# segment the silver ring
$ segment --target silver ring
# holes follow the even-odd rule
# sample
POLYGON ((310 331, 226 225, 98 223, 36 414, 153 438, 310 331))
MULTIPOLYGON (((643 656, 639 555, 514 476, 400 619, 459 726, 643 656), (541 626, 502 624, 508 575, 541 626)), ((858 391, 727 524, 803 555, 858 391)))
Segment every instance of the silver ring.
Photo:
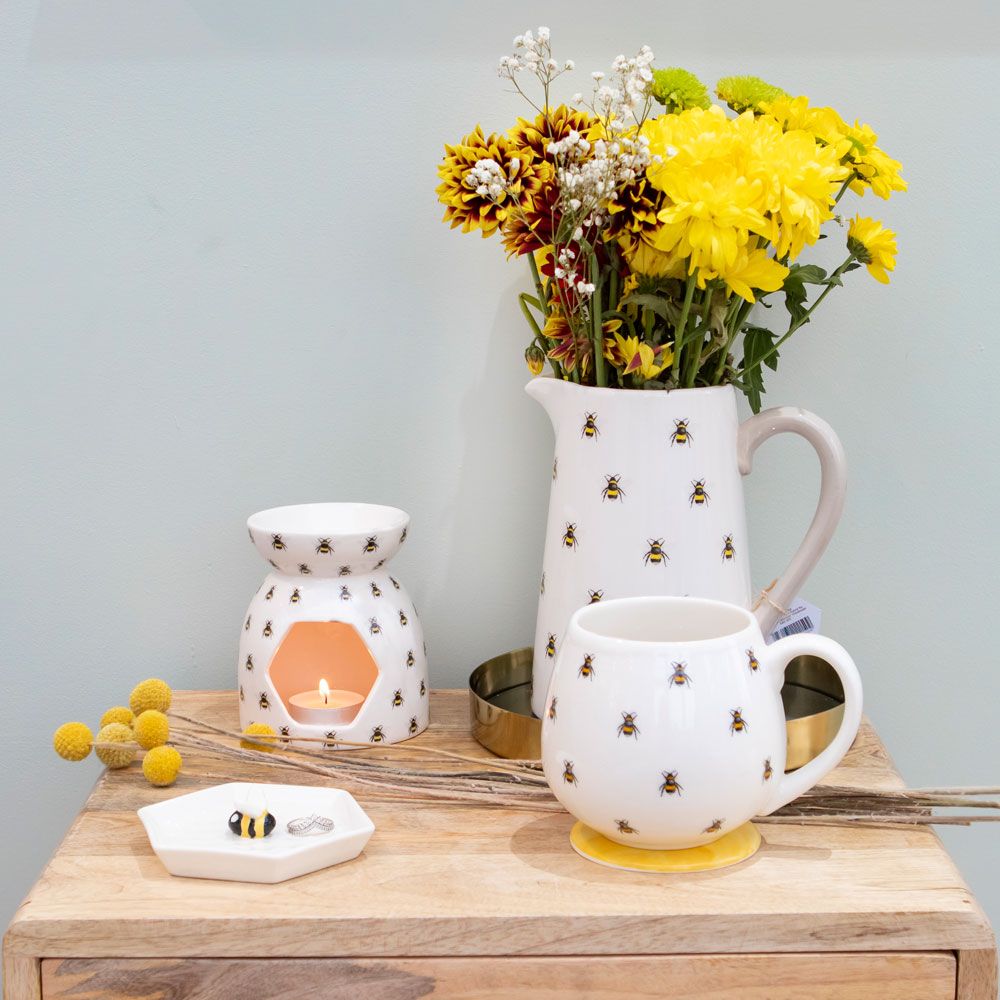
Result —
POLYGON ((294 819, 287 823, 287 832, 294 836, 316 836, 331 832, 334 828, 334 821, 330 818, 316 814, 294 819))

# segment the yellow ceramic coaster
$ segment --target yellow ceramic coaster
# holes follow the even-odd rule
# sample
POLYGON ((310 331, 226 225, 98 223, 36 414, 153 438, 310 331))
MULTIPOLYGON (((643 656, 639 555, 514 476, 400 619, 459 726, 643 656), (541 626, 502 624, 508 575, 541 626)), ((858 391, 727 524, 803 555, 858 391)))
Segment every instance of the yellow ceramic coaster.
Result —
POLYGON ((732 866, 753 856, 760 847, 762 837, 752 823, 748 822, 709 844, 687 849, 671 850, 653 850, 624 846, 605 837, 581 822, 576 822, 571 831, 570 839, 573 849, 584 858, 609 867, 632 871, 664 873, 697 872, 732 866))

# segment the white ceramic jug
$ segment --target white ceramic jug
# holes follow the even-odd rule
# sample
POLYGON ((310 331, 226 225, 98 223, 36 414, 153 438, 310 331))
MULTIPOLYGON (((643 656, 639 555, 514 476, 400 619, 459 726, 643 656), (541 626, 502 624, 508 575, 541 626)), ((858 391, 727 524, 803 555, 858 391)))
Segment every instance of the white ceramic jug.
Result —
POLYGON ((610 840, 633 847, 674 850, 707 844, 733 831, 755 815, 767 815, 811 788, 837 764, 852 744, 862 716, 862 688, 857 670, 846 650, 828 638, 807 634, 788 637, 766 647, 759 625, 751 612, 730 604, 691 598, 649 597, 612 601, 581 609, 572 618, 549 685, 542 725, 542 764, 552 791, 571 814, 610 840), (844 720, 830 745, 801 769, 785 775, 786 727, 780 693, 786 664, 804 653, 820 656, 834 667, 845 689, 844 720))
POLYGON ((817 563, 839 521, 845 496, 846 464, 841 443, 829 425, 811 413, 791 406, 770 409, 739 423, 734 389, 729 386, 665 391, 592 388, 543 376, 529 382, 525 390, 545 408, 555 429, 555 451, 534 646, 532 709, 539 716, 552 665, 570 616, 581 606, 604 599, 646 595, 687 595, 713 598, 748 607, 754 602, 742 484, 758 445, 776 433, 788 431, 804 436, 816 449, 821 463, 821 490, 815 516, 798 551, 756 612, 766 633, 817 563))

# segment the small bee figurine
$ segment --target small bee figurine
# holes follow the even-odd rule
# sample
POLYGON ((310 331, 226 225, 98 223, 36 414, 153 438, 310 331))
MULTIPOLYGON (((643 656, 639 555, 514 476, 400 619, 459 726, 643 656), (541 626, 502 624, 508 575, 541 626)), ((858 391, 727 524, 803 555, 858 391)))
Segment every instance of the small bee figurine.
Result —
POLYGON ((760 664, 752 649, 747 649, 746 654, 748 658, 748 667, 753 672, 757 672, 760 668, 760 664))
POLYGON ((593 412, 589 412, 585 414, 585 420, 581 434, 582 437, 592 438, 601 435, 596 423, 597 414, 593 412))
POLYGON ((554 658, 556 654, 556 638, 555 634, 549 634, 548 640, 545 649, 545 654, 547 658, 554 658))
POLYGON ((400 689, 396 689, 393 695, 392 701, 391 703, 393 708, 402 706, 404 702, 404 698, 400 689))
POLYGON ((363 553, 373 553, 378 549, 379 545, 376 536, 369 536, 366 540, 363 546, 363 553))
POLYGON ((714 833, 721 831, 724 821, 723 819, 714 819, 711 824, 702 831, 707 834, 714 833))
POLYGON ((677 771, 665 771, 661 773, 663 780, 659 789, 661 797, 665 794, 671 795, 676 794, 680 796, 683 787, 677 780, 677 771))
POLYGON ((399 617, 400 625, 404 627, 408 625, 408 619, 403 610, 401 608, 398 613, 399 617))
POLYGON ((588 590, 589 604, 599 603, 602 599, 604 595, 604 590, 588 590))
POLYGON ((245 622, 244 629, 244 631, 249 630, 252 618, 248 614, 248 616, 245 622))
POLYGON ((697 505, 701 506, 706 504, 710 497, 705 490, 705 479, 692 481, 693 490, 689 498, 690 505, 697 505))
POLYGON ((248 671, 252 671, 254 668, 254 666, 252 654, 248 654, 245 663, 245 667, 248 671))
POLYGON ((605 474, 606 485, 602 490, 602 498, 605 500, 621 500, 625 495, 625 491, 620 488, 620 475, 609 476, 605 474))
POLYGON ((627 835, 632 834, 638 834, 638 831, 630 825, 629 821, 624 819, 619 819, 615 821, 618 833, 627 835))
POLYGON ((305 575, 310 575, 312 571, 308 565, 303 563, 298 566, 300 574, 305 575))
POLYGON ((265 810, 261 815, 255 817, 237 810, 232 813, 228 821, 229 829, 238 836, 244 839, 259 839, 267 836, 274 830, 276 823, 275 818, 265 810))
POLYGON ((690 447, 690 443, 692 436, 688 429, 688 418, 682 419, 674 419, 675 429, 671 434, 671 447, 675 444, 682 445, 686 445, 690 447))
POLYGON ((672 662, 673 672, 669 680, 669 686, 677 685, 682 686, 689 685, 693 682, 686 672, 686 662, 672 662))
POLYGON ((261 710, 269 710, 270 706, 270 703, 266 692, 261 692, 259 698, 259 706, 261 710))
POLYGON ((665 561, 669 561, 669 557, 663 550, 664 539, 647 539, 648 549, 643 558, 644 564, 660 564, 665 565, 665 561))
POLYGON ((426 696, 426 685, 424 680, 422 678, 420 685, 419 693, 421 697, 426 696))
POLYGON ((271 637, 273 633, 272 623, 269 619, 265 624, 262 631, 262 635, 265 637, 271 637))
POLYGON ((378 586, 376 582, 372 581, 370 585, 372 596, 378 598, 382 596, 382 591, 378 586))
POLYGON ((276 587, 272 586, 265 595, 265 600, 269 600, 273 599, 275 588, 276 587))
POLYGON ((593 656, 590 654, 586 654, 583 662, 578 671, 579 676, 593 679, 595 672, 593 664, 593 656))
POLYGON ((733 546, 732 534, 727 534, 724 539, 724 546, 722 552, 722 559, 725 561, 732 561, 735 557, 735 550, 733 546))
POLYGON ((637 738, 639 731, 635 721, 637 713, 621 712, 623 721, 618 725, 617 730, 618 736, 637 738))
POLYGON ((371 617, 369 620, 369 628, 370 634, 374 635, 381 634, 382 630, 380 625, 375 617, 371 617))
POLYGON ((749 727, 745 720, 742 716, 740 708, 730 710, 731 718, 731 722, 729 727, 731 734, 748 731, 749 727))
POLYGON ((384 734, 382 725, 376 725, 372 731, 369 740, 373 743, 384 743, 386 738, 384 734))
POLYGON ((763 767, 763 776, 762 780, 766 782, 770 780, 773 774, 773 770, 770 757, 765 759, 763 767))
POLYGON ((411 648, 407 653, 405 664, 407 668, 412 668, 415 663, 414 651, 411 648))
POLYGON ((240 701, 243 702, 245 701, 245 697, 244 690, 242 684, 239 687, 239 693, 240 701))
POLYGON ((578 547, 578 541, 575 533, 577 525, 574 523, 567 522, 565 531, 562 540, 564 547, 574 549, 578 547))
POLYGON ((415 716, 410 718, 408 730, 409 735, 416 735, 418 728, 417 718, 415 716))
POLYGON ((301 602, 301 597, 300 592, 298 588, 294 588, 292 594, 290 595, 289 602, 295 604, 301 602))
POLYGON ((399 544, 402 545, 406 541, 407 537, 408 528, 404 527, 400 536, 399 544))
POLYGON ((335 748, 337 736, 336 731, 329 731, 325 733, 324 740, 324 747, 329 748, 335 748))
POLYGON ((281 534, 272 534, 272 539, 271 543, 273 549, 278 551, 285 550, 286 546, 282 539, 281 534))
POLYGON ((565 783, 572 785, 578 784, 578 780, 573 769, 574 766, 572 761, 565 760, 564 763, 563 779, 565 783))
POLYGON ((547 715, 550 720, 555 720, 557 716, 557 697, 554 696, 549 705, 547 711, 547 715))
POLYGON ((347 601, 351 600, 352 596, 349 587, 346 585, 341 585, 340 592, 339 596, 342 601, 347 601))
POLYGON ((319 538, 315 550, 317 554, 327 555, 333 553, 334 550, 330 538, 319 538))
POLYGON ((390 581, 395 589, 400 590, 400 585, 397 580, 393 576, 389 576, 390 581))
POLYGON ((352 570, 350 566, 346 565, 339 566, 338 575, 342 577, 351 575, 352 570))

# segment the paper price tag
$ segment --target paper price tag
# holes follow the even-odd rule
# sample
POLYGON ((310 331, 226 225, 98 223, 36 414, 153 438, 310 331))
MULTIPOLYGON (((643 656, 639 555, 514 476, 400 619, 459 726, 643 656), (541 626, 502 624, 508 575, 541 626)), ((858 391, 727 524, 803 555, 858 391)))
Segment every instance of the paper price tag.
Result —
POLYGON ((796 598, 792 603, 788 613, 779 619, 767 639, 768 644, 790 635, 802 633, 819 633, 821 625, 821 610, 816 606, 801 598, 796 598))

